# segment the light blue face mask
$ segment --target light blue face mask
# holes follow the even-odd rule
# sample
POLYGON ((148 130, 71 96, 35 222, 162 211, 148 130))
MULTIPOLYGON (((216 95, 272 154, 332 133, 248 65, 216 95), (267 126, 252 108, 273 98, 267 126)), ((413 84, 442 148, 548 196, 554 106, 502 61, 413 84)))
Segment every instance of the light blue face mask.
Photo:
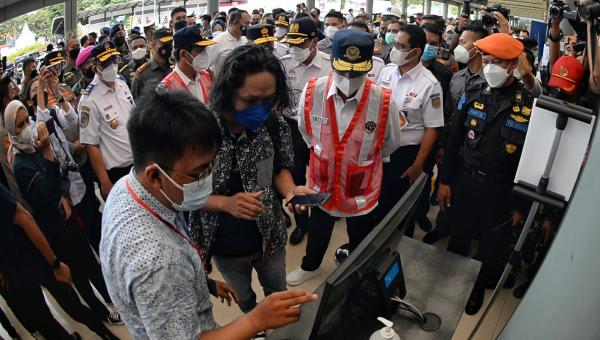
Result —
POLYGON ((389 32, 388 31, 385 35, 385 41, 387 45, 392 45, 394 43, 396 36, 396 34, 389 32))
POLYGON ((439 47, 426 44, 426 45, 421 58, 422 61, 430 61, 437 57, 439 47))

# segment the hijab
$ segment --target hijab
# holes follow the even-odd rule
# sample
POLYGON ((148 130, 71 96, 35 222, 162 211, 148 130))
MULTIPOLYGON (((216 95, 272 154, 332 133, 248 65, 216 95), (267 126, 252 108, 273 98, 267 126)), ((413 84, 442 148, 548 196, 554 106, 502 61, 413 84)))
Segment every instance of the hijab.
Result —
MULTIPOLYGON (((24 109, 27 114, 27 109, 23 103, 17 100, 12 100, 6 107, 4 113, 4 123, 9 135, 9 139, 11 143, 11 150, 16 153, 20 152, 29 153, 34 153, 35 149, 33 144, 33 140, 21 140, 23 136, 23 133, 16 135, 16 123, 17 115, 20 109, 24 109)), ((29 125, 28 129, 32 129, 35 125, 33 121, 29 117, 29 125)))

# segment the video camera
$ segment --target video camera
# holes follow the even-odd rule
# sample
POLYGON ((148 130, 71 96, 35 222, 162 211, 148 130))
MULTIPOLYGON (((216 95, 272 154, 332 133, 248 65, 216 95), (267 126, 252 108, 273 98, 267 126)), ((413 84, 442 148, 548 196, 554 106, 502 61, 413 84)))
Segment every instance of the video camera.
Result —
POLYGON ((483 25, 487 28, 494 27, 498 25, 496 17, 493 14, 493 12, 497 12, 501 13, 508 21, 510 12, 509 9, 503 7, 499 4, 495 4, 485 8, 485 12, 487 12, 486 14, 482 16, 481 20, 483 25))
POLYGON ((578 10, 572 10, 568 4, 563 0, 554 0, 550 6, 549 11, 551 18, 559 19, 562 20, 563 18, 569 20, 578 20, 578 10))

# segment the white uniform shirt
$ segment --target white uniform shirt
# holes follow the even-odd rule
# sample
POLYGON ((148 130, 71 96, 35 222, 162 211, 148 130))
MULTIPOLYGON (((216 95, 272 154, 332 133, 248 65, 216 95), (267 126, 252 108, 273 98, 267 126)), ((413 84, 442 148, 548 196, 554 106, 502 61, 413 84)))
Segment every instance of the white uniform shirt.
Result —
POLYGON ((372 62, 373 66, 372 70, 368 72, 367 77, 370 80, 376 83, 377 83, 379 76, 381 72, 385 66, 385 64, 384 60, 376 56, 372 56, 372 62))
POLYGON ((223 64, 225 59, 230 52, 234 49, 240 46, 247 44, 247 38, 243 35, 239 40, 232 36, 228 29, 223 32, 212 40, 217 43, 207 48, 209 55, 209 67, 213 72, 216 76, 218 73, 218 71, 223 64))
POLYGON ((289 53, 289 46, 286 44, 276 41, 275 43, 274 41, 274 46, 273 53, 276 57, 280 59, 285 56, 289 53))
POLYGON ((420 144, 424 135, 425 128, 435 128, 444 126, 443 105, 443 98, 441 86, 435 76, 419 62, 416 66, 404 75, 400 75, 398 66, 394 64, 388 64, 381 72, 377 83, 392 88, 392 96, 401 110, 407 118, 408 124, 402 131, 401 146, 420 144))
MULTIPOLYGON (((56 154, 58 160, 61 165, 67 162, 75 162, 71 153, 70 154, 69 142, 73 142, 79 139, 79 118, 77 114, 69 103, 66 105, 70 108, 66 113, 62 108, 57 106, 53 107, 55 111, 58 122, 54 122, 56 134, 50 136, 51 145, 56 154)), ((68 176, 70 184, 69 191, 71 201, 75 205, 79 204, 82 200, 85 194, 86 190, 85 184, 79 172, 68 171, 68 176)), ((47 121, 52 117, 48 108, 42 110, 37 106, 36 113, 36 118, 38 122, 47 121)))
POLYGON ((130 111, 134 106, 133 98, 127 85, 119 75, 115 82, 115 91, 107 87, 96 75, 93 81, 84 92, 79 104, 80 120, 80 140, 82 144, 98 145, 102 153, 105 169, 120 168, 131 165, 133 161, 131 147, 126 126, 130 115, 130 111))
POLYGON ((184 72, 183 73, 177 65, 176 65, 174 69, 190 92, 190 93, 204 104, 204 96, 200 82, 199 77, 197 72, 196 77, 193 81, 187 77, 184 72))
POLYGON ((310 79, 314 77, 318 78, 329 75, 332 71, 330 56, 318 50, 315 56, 309 65, 305 65, 304 63, 299 63, 289 54, 280 59, 284 68, 290 86, 294 94, 294 99, 298 99, 302 91, 310 79))

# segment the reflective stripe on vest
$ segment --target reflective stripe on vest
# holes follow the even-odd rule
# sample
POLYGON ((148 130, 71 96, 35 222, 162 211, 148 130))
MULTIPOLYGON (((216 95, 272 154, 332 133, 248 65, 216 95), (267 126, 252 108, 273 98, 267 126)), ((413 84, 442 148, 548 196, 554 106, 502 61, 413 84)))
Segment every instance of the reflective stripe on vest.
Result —
POLYGON ((333 97, 325 98, 332 83, 332 76, 309 80, 307 87, 304 114, 307 133, 310 137, 311 151, 309 166, 309 185, 313 190, 332 193, 332 197, 323 208, 329 211, 337 211, 347 214, 353 214, 373 208, 377 202, 380 192, 382 169, 381 150, 383 145, 391 95, 391 90, 373 84, 367 78, 357 110, 340 141, 333 97))
MULTIPOLYGON (((167 89, 171 91, 182 90, 188 91, 191 95, 191 92, 188 87, 183 81, 177 72, 173 71, 165 77, 160 83, 167 89)), ((199 79, 199 83, 202 91, 203 101, 204 105, 208 105, 209 93, 210 89, 212 86, 212 78, 209 72, 205 70, 201 70, 198 75, 199 79)))

